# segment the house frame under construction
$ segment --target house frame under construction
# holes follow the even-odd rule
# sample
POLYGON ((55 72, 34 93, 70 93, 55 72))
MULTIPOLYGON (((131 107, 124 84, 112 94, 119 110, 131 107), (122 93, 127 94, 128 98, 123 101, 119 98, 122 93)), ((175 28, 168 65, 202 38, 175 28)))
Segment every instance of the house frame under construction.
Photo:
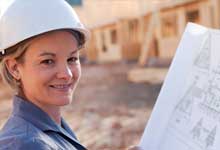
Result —
POLYGON ((148 59, 153 57, 158 58, 171 59, 174 55, 179 41, 187 23, 188 22, 194 22, 209 27, 216 28, 220 28, 220 0, 183 0, 185 1, 172 2, 159 5, 155 8, 151 10, 141 14, 135 17, 126 17, 109 21, 91 28, 91 39, 89 43, 86 48, 85 54, 88 60, 97 62, 99 63, 116 61, 127 60, 127 61, 132 60, 138 61, 139 64, 143 65, 147 63, 148 59))

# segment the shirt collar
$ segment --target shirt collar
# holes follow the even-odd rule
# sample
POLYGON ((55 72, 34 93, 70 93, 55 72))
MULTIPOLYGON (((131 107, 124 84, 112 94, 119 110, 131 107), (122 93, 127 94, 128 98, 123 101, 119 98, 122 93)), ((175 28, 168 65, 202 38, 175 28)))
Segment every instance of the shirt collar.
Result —
POLYGON ((60 131, 59 129, 59 125, 56 124, 49 116, 49 115, 42 110, 40 108, 29 101, 24 99, 25 98, 20 97, 16 95, 13 99, 13 110, 12 114, 16 116, 22 117, 25 120, 31 123, 38 128, 43 131, 47 131, 50 130, 58 132, 60 131))
POLYGON ((68 134, 76 139, 77 139, 73 131, 72 130, 67 124, 63 118, 61 118, 61 123, 62 127, 68 134))
POLYGON ((49 115, 42 110, 37 106, 30 102, 30 101, 16 95, 15 95, 13 99, 13 110, 12 115, 14 116, 18 116, 29 122, 44 132, 48 131, 52 131, 60 133, 63 135, 64 135, 72 140, 76 143, 78 143, 78 145, 84 149, 85 149, 77 140, 75 135, 66 123, 62 117, 61 120, 61 126, 57 125, 49 116, 49 115))

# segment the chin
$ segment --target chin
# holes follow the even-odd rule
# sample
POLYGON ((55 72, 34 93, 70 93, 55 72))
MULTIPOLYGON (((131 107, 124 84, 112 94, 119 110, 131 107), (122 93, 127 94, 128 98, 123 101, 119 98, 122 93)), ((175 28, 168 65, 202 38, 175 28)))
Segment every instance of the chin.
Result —
POLYGON ((62 106, 69 105, 72 101, 72 97, 71 99, 68 95, 68 97, 57 97, 53 99, 54 104, 58 106, 62 106))

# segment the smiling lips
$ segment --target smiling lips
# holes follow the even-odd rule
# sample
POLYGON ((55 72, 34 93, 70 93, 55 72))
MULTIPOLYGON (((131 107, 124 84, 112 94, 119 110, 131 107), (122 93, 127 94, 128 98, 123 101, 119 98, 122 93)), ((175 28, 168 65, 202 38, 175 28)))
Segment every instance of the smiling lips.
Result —
POLYGON ((69 83, 71 84, 63 84, 51 85, 49 86, 55 89, 62 90, 60 91, 65 91, 70 89, 72 87, 73 83, 69 83))

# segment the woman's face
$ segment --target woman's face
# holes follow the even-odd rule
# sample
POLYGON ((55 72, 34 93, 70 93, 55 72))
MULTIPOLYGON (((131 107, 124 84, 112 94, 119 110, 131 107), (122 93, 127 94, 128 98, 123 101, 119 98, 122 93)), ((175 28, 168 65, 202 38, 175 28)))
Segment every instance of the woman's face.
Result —
POLYGON ((81 67, 79 59, 79 52, 77 48, 77 42, 73 35, 66 31, 55 31, 42 35, 33 40, 24 55, 24 64, 18 64, 18 70, 21 80, 23 93, 25 97, 36 104, 43 106, 61 106, 69 104, 71 102, 73 93, 81 75, 81 67))

